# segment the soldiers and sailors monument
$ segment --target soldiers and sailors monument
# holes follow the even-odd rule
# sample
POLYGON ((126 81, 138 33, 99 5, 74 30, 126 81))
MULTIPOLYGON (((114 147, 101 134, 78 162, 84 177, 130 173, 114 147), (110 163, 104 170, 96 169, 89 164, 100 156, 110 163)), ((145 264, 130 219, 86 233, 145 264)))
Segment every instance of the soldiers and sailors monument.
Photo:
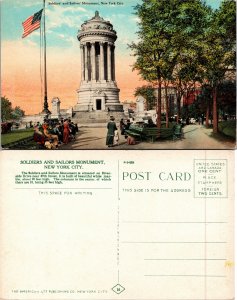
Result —
POLYGON ((96 113, 96 117, 103 116, 110 112, 121 118, 123 114, 123 106, 119 100, 119 89, 117 86, 115 75, 115 42, 117 38, 117 34, 110 22, 105 20, 100 16, 97 10, 94 17, 82 24, 77 36, 80 43, 81 59, 81 81, 79 89, 77 90, 78 96, 77 104, 75 105, 73 109, 77 117, 85 117, 86 112, 90 114, 96 113))

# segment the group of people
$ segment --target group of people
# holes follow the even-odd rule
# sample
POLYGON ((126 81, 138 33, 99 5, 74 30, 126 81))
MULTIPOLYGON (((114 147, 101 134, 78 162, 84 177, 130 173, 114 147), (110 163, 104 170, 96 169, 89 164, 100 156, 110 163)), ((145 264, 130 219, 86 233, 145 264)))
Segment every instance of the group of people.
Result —
MULTIPOLYGON (((66 119, 56 120, 44 119, 43 125, 38 122, 34 126, 34 141, 38 144, 40 148, 54 149, 58 148, 60 144, 67 144, 71 141, 75 140, 76 133, 79 131, 77 124, 74 124, 70 119, 66 119)), ((120 120, 118 128, 115 122, 115 117, 111 116, 109 121, 107 124, 107 129, 106 144, 109 148, 115 146, 119 144, 119 129, 120 131, 120 135, 123 135, 125 137, 127 144, 132 145, 136 144, 135 138, 131 135, 129 135, 128 131, 131 125, 129 118, 125 122, 123 118, 120 120)), ((150 127, 155 126, 151 119, 146 125, 150 127)))
POLYGON ((75 139, 75 136, 78 131, 78 127, 76 123, 75 125, 70 119, 65 119, 57 120, 57 121, 45 119, 42 125, 39 121, 34 127, 34 140, 40 147, 41 148, 53 149, 57 149, 60 144, 68 144, 70 141, 75 139))
MULTIPOLYGON (((119 138, 117 126, 115 122, 115 119, 112 115, 107 125, 108 132, 107 130, 106 144, 108 147, 112 147, 118 145, 118 142, 119 138)), ((124 136, 128 145, 135 145, 136 143, 135 137, 131 134, 131 136, 128 131, 129 130, 132 123, 131 122, 128 118, 125 122, 122 118, 119 123, 120 134, 124 136)), ((137 126, 147 127, 151 128, 156 126, 152 119, 148 119, 147 122, 142 122, 139 126, 139 123, 137 126)))
MULTIPOLYGON (((115 118, 112 116, 111 115, 110 120, 107 125, 107 130, 106 144, 108 147, 112 147, 118 145, 119 139, 119 135, 117 126, 115 122, 115 118)), ((125 136, 125 140, 126 138, 129 145, 130 144, 129 141, 131 137, 126 134, 126 130, 129 130, 131 123, 129 119, 128 119, 125 123, 123 119, 121 119, 119 124, 120 134, 125 136)), ((134 141, 135 143, 135 140, 134 141)))

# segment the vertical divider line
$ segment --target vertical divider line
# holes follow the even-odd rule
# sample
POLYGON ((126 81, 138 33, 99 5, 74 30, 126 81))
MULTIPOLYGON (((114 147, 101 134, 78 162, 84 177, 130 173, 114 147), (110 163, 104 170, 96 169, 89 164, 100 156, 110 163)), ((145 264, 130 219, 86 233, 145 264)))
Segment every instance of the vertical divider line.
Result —
MULTIPOLYGON (((205 273, 204 282, 204 294, 205 300, 207 299, 207 198, 205 194, 204 201, 204 220, 205 224, 204 229, 204 242, 205 240, 204 247, 204 275, 205 273)), ((205 180, 205 189, 206 187, 207 177, 205 180)), ((206 161, 206 149, 205 151, 205 163, 206 161)), ((205 172, 206 177, 207 176, 207 172, 205 172)), ((206 169, 206 163, 205 165, 205 171, 206 169)))
POLYGON ((118 178, 118 182, 117 202, 118 200, 117 205, 117 258, 118 276, 118 284, 120 281, 120 273, 119 275, 120 269, 119 270, 120 264, 120 190, 119 192, 120 187, 119 172, 120 172, 119 165, 119 159, 118 161, 118 172, 117 174, 118 178))
POLYGON ((194 173, 193 180, 193 197, 196 198, 195 191, 196 191, 195 186, 195 158, 193 161, 193 175, 194 173))
POLYGON ((120 172, 119 167, 119 159, 118 162, 118 200, 120 196, 119 188, 120 188, 119 174, 119 170, 120 172))

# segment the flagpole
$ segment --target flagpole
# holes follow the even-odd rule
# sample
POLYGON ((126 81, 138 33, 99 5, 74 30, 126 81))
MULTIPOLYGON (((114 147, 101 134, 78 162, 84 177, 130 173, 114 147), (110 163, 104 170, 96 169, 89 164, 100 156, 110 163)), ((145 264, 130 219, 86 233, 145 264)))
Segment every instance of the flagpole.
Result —
POLYGON ((44 105, 42 113, 50 114, 51 113, 48 108, 48 104, 47 87, 47 75, 46 52, 46 34, 45 15, 46 17, 45 10, 45 0, 44 1, 44 13, 43 28, 44 46, 44 105))

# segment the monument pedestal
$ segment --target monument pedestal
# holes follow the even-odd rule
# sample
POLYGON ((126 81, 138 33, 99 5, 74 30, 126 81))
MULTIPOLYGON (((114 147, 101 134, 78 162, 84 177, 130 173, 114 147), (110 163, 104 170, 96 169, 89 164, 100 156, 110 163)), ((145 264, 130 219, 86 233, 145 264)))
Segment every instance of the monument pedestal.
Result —
POLYGON ((78 124, 79 125, 85 124, 88 126, 94 126, 94 124, 101 124, 104 128, 110 119, 110 115, 114 117, 117 124, 118 125, 119 125, 119 121, 123 118, 124 120, 126 117, 124 113, 125 112, 113 111, 108 111, 110 112, 102 111, 89 111, 91 112, 76 111, 72 119, 73 122, 78 124))
POLYGON ((52 112, 50 118, 52 119, 56 118, 54 119, 59 119, 61 117, 60 112, 60 104, 61 102, 59 98, 58 97, 54 97, 51 102, 52 102, 52 112))
POLYGON ((79 97, 78 103, 74 107, 74 111, 108 111, 108 108, 114 111, 123 111, 123 105, 119 101, 119 90, 115 82, 104 82, 99 81, 95 82, 82 82, 82 83, 78 92, 78 99, 79 97))

